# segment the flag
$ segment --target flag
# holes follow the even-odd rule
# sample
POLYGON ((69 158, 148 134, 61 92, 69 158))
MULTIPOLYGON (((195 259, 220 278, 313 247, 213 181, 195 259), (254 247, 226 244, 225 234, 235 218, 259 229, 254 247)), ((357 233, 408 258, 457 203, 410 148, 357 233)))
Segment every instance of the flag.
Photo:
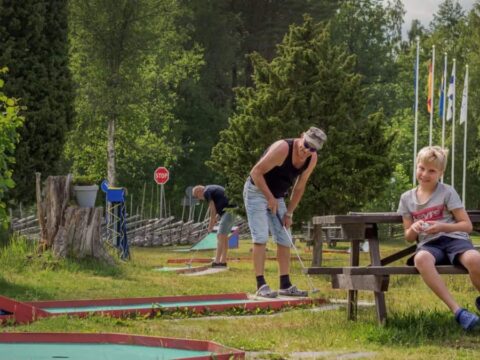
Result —
POLYGON ((433 84, 432 67, 432 63, 430 63, 429 65, 428 86, 428 90, 427 105, 427 109, 428 113, 432 114, 432 106, 433 84))
POLYGON ((465 76, 463 92, 462 97, 461 110, 460 114, 459 123, 461 124, 467 120, 468 100, 468 67, 467 65, 465 76))
POLYGON ((454 63, 452 68, 452 72, 451 76, 447 93, 448 100, 447 105, 447 112, 446 119, 450 121, 453 117, 454 102, 455 94, 455 63, 454 63))
POLYGON ((444 79, 443 75, 442 75, 440 87, 439 92, 439 115, 440 119, 443 119, 443 115, 444 97, 444 83, 445 79, 444 79))

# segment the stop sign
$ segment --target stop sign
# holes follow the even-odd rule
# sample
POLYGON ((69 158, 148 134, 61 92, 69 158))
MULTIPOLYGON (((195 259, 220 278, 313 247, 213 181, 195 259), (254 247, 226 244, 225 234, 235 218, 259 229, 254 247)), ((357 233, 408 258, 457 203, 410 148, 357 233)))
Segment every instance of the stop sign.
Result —
POLYGON ((156 183, 162 185, 166 183, 169 179, 169 172, 167 168, 163 167, 159 167, 155 170, 154 175, 154 179, 156 183))

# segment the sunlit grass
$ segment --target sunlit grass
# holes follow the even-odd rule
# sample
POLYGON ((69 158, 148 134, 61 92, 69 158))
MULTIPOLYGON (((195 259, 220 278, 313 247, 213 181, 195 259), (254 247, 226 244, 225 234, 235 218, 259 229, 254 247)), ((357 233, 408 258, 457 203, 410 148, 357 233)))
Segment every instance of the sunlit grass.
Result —
MULTIPOLYGON (((184 315, 169 317, 118 319, 93 315, 83 319, 63 316, 40 320, 28 325, 7 326, 2 330, 11 331, 95 332, 116 332, 212 340, 248 351, 267 351, 273 353, 269 358, 285 358, 290 352, 307 351, 329 351, 332 359, 338 354, 354 352, 375 352, 375 359, 471 359, 480 357, 480 342, 478 334, 466 334, 455 322, 448 310, 421 281, 420 276, 391 276, 390 288, 386 295, 389 318, 385 327, 378 326, 374 307, 360 307, 357 322, 347 321, 345 307, 334 310, 316 311, 309 309, 290 310, 273 315, 239 316, 226 312, 223 317, 184 318, 184 315)), ((212 258, 213 251, 193 253, 175 252, 173 248, 132 248, 132 261, 118 262, 116 266, 105 265, 92 260, 77 261, 56 259, 49 253, 37 253, 34 246, 21 238, 14 238, 7 247, 0 250, 0 291, 2 295, 22 300, 65 299, 89 299, 245 292, 254 292, 255 282, 251 261, 229 261, 229 271, 207 276, 185 276, 170 272, 159 272, 152 269, 162 266, 183 266, 166 263, 170 258, 212 258)), ((477 294, 467 276, 453 276, 444 276, 454 296, 461 305, 474 310, 473 302, 477 294)), ((312 276, 315 286, 321 290, 316 296, 328 299, 346 299, 346 291, 331 289, 330 278, 323 276, 312 276)), ((292 280, 300 288, 308 288, 308 282, 302 272, 298 261, 292 261, 292 280)), ((266 265, 266 279, 273 288, 278 288, 277 263, 269 260, 266 265)), ((349 255, 325 253, 323 261, 326 266, 347 264, 349 255)), ((229 257, 251 257, 249 241, 241 241, 241 248, 230 250, 229 257)), ((383 255, 390 254, 406 245, 401 242, 382 242, 383 255)), ((311 252, 307 252, 303 244, 299 244, 300 253, 307 266, 311 260, 311 252)), ((359 299, 369 302, 375 301, 371 293, 359 291, 359 299)), ((361 253, 361 264, 369 264, 368 254, 361 253)), ((275 251, 269 251, 267 256, 275 256, 275 251)))

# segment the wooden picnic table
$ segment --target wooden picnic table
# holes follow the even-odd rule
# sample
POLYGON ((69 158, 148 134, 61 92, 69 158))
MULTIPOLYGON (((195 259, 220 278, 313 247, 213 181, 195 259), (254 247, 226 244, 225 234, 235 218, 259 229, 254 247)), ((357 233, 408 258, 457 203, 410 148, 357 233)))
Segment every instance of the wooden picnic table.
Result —
MULTIPOLYGON (((347 314, 349 320, 356 320, 357 310, 358 290, 373 291, 374 295, 377 317, 380 324, 385 324, 387 314, 385 300, 385 293, 388 289, 390 275, 419 274, 414 266, 386 266, 415 252, 416 245, 411 245, 391 255, 381 259, 378 231, 378 224, 391 224, 402 223, 402 217, 396 213, 388 212, 376 213, 350 213, 346 215, 338 215, 316 216, 312 219, 314 230, 313 236, 314 246, 312 263, 311 267, 307 269, 307 273, 313 275, 326 274, 332 277, 332 288, 348 289, 347 314), (344 237, 350 241, 351 248, 349 266, 331 267, 320 266, 322 262, 322 226, 331 226, 332 224, 342 226, 344 237), (359 263, 360 257, 360 243, 367 239, 369 243, 370 265, 361 267, 359 263)), ((466 269, 450 265, 436 266, 441 274, 467 274, 466 269)), ((480 211, 472 210, 467 211, 474 226, 480 224, 480 211)))

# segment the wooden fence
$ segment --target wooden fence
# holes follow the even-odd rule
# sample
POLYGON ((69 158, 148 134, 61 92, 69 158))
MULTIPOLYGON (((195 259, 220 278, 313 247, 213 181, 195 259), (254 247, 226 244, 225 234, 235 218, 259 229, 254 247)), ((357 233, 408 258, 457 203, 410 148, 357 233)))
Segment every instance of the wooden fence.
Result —
MULTIPOLYGON (((127 237, 131 246, 149 247, 156 246, 185 245, 191 245, 196 243, 207 235, 208 219, 201 222, 187 221, 178 221, 172 216, 165 218, 141 219, 139 214, 126 218, 127 224, 127 237)), ((12 218, 11 223, 11 231, 18 234, 26 237, 32 240, 38 240, 40 237, 40 229, 38 221, 35 215, 22 218, 12 218)), ((240 221, 237 225, 241 238, 245 238, 249 237, 248 224, 244 221, 240 221)), ((103 222, 102 227, 103 238, 107 239, 107 226, 103 222)))

